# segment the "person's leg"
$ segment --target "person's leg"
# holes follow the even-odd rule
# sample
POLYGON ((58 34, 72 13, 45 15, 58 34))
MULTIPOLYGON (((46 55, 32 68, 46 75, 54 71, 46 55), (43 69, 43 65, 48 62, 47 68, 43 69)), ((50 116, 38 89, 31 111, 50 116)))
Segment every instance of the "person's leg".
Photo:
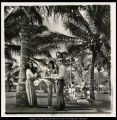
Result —
POLYGON ((9 92, 11 92, 11 84, 9 87, 9 92))
POLYGON ((73 100, 75 100, 75 92, 73 92, 73 100))
POLYGON ((51 109, 52 107, 52 92, 50 92, 50 102, 49 105, 51 109))
POLYGON ((10 92, 10 85, 8 83, 8 92, 10 92))
POLYGON ((65 107, 64 97, 63 92, 64 85, 62 80, 58 82, 58 86, 57 97, 57 109, 60 110, 64 109, 65 107))
POLYGON ((65 104, 64 97, 64 81, 62 81, 61 84, 61 92, 62 96, 61 94, 62 101, 60 102, 62 102, 61 107, 63 110, 65 108, 65 104))
POLYGON ((31 85, 29 84, 29 80, 26 80, 26 93, 28 101, 29 106, 32 106, 32 100, 31 97, 32 99, 31 89, 31 85))
POLYGON ((51 106, 51 100, 50 93, 48 93, 48 108, 52 107, 51 106))
POLYGON ((48 109, 50 106, 50 89, 49 84, 47 89, 48 91, 48 109))
POLYGON ((37 104, 37 99, 36 90, 34 84, 32 86, 34 97, 33 95, 34 99, 34 105, 36 108, 37 104))
POLYGON ((48 108, 51 108, 52 106, 52 85, 49 85, 48 88, 48 108))
POLYGON ((61 88, 60 81, 57 82, 57 86, 56 99, 56 106, 58 110, 60 106, 60 90, 61 88))

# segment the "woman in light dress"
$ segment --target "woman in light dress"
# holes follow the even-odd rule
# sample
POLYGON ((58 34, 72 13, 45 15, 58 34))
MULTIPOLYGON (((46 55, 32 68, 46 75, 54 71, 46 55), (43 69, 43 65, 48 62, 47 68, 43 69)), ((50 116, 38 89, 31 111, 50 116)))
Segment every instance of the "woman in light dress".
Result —
POLYGON ((30 106, 32 107, 37 106, 37 98, 34 84, 34 81, 36 77, 37 76, 36 71, 34 67, 32 62, 29 62, 26 70, 26 92, 29 105, 30 106))

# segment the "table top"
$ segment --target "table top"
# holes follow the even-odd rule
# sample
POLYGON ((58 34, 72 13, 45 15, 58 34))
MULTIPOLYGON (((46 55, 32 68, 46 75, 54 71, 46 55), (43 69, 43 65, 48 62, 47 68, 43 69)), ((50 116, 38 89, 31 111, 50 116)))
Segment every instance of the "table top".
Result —
POLYGON ((44 77, 41 79, 51 79, 51 77, 44 77))
POLYGON ((54 81, 57 76, 57 74, 52 74, 48 77, 43 77, 43 79, 54 79, 54 81))
POLYGON ((39 79, 41 80, 56 80, 56 79, 48 77, 44 77, 44 78, 39 79))
POLYGON ((41 81, 45 81, 45 82, 49 81, 53 82, 57 82, 57 79, 53 79, 49 78, 49 80, 46 76, 46 78, 42 78, 38 80, 41 81))

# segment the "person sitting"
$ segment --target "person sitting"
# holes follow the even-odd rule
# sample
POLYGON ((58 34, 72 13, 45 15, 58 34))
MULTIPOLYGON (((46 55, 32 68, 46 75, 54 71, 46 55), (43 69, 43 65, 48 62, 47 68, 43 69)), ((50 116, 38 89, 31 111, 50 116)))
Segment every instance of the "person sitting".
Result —
POLYGON ((90 100, 90 90, 91 89, 87 88, 87 95, 86 99, 89 100, 90 100))
POLYGON ((65 100, 68 100, 68 102, 70 97, 69 94, 69 87, 66 85, 64 90, 65 100))
POLYGON ((79 102, 79 101, 82 97, 82 93, 80 89, 80 87, 76 87, 75 92, 75 96, 74 100, 77 102, 79 102))
POLYGON ((75 98, 75 82, 72 82, 71 91, 72 89, 72 100, 76 99, 75 98))

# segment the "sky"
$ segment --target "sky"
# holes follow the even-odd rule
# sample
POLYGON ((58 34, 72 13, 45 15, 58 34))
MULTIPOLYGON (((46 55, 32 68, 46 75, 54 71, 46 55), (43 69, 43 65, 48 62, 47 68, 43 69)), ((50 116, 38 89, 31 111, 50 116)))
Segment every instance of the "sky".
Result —
POLYGON ((68 29, 66 29, 63 23, 63 21, 61 17, 59 17, 55 20, 53 16, 47 18, 45 18, 44 25, 46 25, 50 31, 54 32, 58 32, 64 34, 65 35, 72 36, 72 34, 70 33, 68 29))

